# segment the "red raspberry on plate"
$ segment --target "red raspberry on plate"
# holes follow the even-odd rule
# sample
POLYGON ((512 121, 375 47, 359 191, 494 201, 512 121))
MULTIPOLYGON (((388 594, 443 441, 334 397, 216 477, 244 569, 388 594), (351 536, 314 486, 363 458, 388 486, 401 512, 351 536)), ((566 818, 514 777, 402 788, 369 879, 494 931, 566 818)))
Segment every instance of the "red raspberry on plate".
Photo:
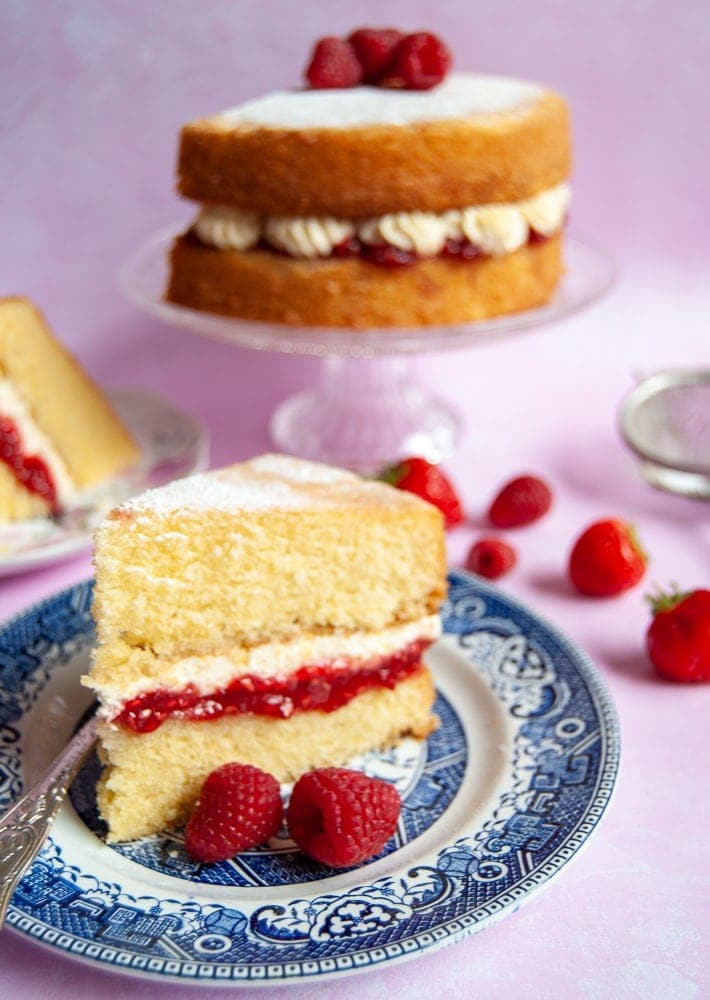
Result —
POLYGON ((362 28, 356 30, 350 34, 347 40, 353 48, 362 68, 363 78, 364 83, 377 83, 390 65, 395 50, 400 42, 405 37, 403 33, 395 29, 384 29, 362 28))
POLYGON ((184 840, 186 851, 193 859, 203 862, 214 862, 228 860, 241 851, 260 845, 278 832, 284 818, 279 784, 273 776, 253 766, 232 761, 211 772, 203 784, 198 801, 186 827, 184 840))
POLYGON ((574 545, 569 560, 569 575, 572 583, 580 593, 590 596, 614 596, 635 586, 644 575, 647 563, 647 558, 632 527, 621 519, 605 519, 593 524, 583 532, 574 545))
POLYGON ((316 42, 305 76, 312 88, 319 89, 354 87, 362 81, 362 68, 353 47, 345 40, 332 36, 327 36, 316 42))
POLYGON ((517 561, 517 555, 515 549, 502 539, 494 538, 483 538, 476 542, 469 551, 466 563, 467 569, 481 576, 491 579, 497 579, 509 571, 517 561))
POLYGON ((509 528, 527 525, 539 519, 550 509, 552 502, 552 493, 548 485, 541 479, 532 475, 522 475, 507 483, 497 494, 488 511, 488 518, 493 525, 500 528, 509 528))
POLYGON ((387 782, 367 776, 361 772, 342 768, 330 767, 315 770, 301 777, 294 787, 287 811, 287 818, 290 836, 303 852, 321 863, 338 868, 356 865, 380 853, 395 831, 401 807, 400 797, 395 787, 387 782))
POLYGON ((452 527, 464 520, 461 504, 454 488, 439 466, 431 463, 420 457, 410 457, 382 471, 378 478, 396 487, 413 493, 440 509, 443 513, 446 527, 452 527))
POLYGON ((647 631, 646 642, 649 656, 658 674, 667 679, 680 682, 710 682, 710 590, 698 589, 684 594, 677 593, 656 595, 650 599, 654 615, 653 619, 647 631))
POLYGON ((391 66, 381 81, 382 85, 406 89, 423 90, 430 89, 444 80, 452 64, 452 55, 445 43, 435 35, 427 32, 418 32, 405 36, 394 51, 391 66))

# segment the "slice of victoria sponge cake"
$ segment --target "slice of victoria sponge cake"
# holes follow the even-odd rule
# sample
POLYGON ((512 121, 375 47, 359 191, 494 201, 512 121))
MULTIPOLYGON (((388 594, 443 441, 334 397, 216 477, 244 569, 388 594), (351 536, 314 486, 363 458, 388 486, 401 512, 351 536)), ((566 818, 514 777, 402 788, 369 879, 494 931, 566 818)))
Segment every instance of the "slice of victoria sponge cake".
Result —
POLYGON ((95 541, 95 613, 98 641, 88 683, 100 701, 100 745, 105 768, 99 791, 99 806, 113 840, 130 839, 184 823, 210 770, 230 760, 254 764, 286 782, 315 767, 345 763, 355 754, 391 744, 407 733, 423 739, 434 727, 432 678, 421 657, 440 632, 439 608, 445 593, 445 546, 441 512, 410 494, 327 466, 269 454, 241 464, 179 480, 121 505, 98 528, 95 541))
POLYGON ((0 522, 49 515, 71 506, 84 491, 110 479, 137 461, 140 453, 137 445, 102 392, 50 330, 43 316, 30 300, 20 297, 0 298, 0 522))

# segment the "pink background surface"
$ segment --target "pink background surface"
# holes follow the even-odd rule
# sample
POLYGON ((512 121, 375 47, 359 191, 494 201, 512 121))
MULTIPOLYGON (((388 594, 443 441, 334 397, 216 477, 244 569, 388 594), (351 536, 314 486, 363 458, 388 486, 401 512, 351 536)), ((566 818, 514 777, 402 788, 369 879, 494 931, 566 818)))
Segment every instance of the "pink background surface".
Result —
MULTIPOLYGON (((676 581, 686 588, 709 584, 710 508, 705 504, 655 492, 644 484, 616 432, 617 405, 640 374, 667 367, 708 366, 710 150, 707 122, 709 20, 703 2, 602 2, 585 6, 560 0, 452 2, 240 3, 46 2, 1 1, 0 6, 0 133, 2 144, 0 291, 34 296, 62 338, 105 385, 149 387, 202 418, 211 429, 213 465, 267 450, 266 420, 277 402, 315 377, 316 361, 254 353, 200 339, 145 318, 123 299, 114 280, 118 268, 141 240, 156 229, 192 214, 172 193, 176 134, 181 122, 297 80, 313 38, 368 23, 434 28, 454 44, 458 67, 542 79, 565 93, 572 105, 577 139, 572 230, 592 237, 616 255, 623 273, 617 288, 595 309, 546 330, 494 345, 425 358, 426 381, 465 412, 469 431, 449 466, 470 510, 471 522, 450 535, 451 563, 460 565, 495 486, 516 472, 531 469, 547 476, 557 492, 554 510, 544 521, 515 535, 521 562, 504 587, 552 620, 589 651, 608 683, 620 713, 623 747, 619 787, 606 820, 583 853, 536 901, 483 934, 411 963, 341 981, 292 987, 294 999, 315 995, 365 998, 431 996, 685 999, 708 994, 708 775, 707 724, 710 689, 675 687, 655 681, 642 648, 647 615, 641 588, 615 600, 594 602, 573 596, 564 579, 564 566, 571 541, 584 525, 608 513, 633 519, 652 558, 647 583, 676 581)), ((81 966, 5 931, 0 938, 0 996, 53 998, 183 996, 193 988, 138 982, 81 966)), ((90 574, 90 558, 85 557, 0 583, 1 618, 90 574)))

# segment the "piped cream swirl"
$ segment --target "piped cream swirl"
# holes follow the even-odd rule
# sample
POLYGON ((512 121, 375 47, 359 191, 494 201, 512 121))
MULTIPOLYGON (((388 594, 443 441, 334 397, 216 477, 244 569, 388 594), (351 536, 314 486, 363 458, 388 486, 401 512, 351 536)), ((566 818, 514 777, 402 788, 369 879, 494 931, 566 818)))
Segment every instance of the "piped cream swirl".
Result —
POLYGON ((399 212, 367 220, 358 226, 357 235, 362 242, 369 245, 390 245, 409 252, 414 252, 421 256, 435 256, 440 253, 449 234, 449 227, 444 216, 426 212, 399 212))
POLYGON ((244 251, 253 247, 260 241, 262 230, 262 219, 257 213, 241 211, 224 206, 203 206, 194 224, 194 228, 201 241, 217 248, 244 251))
POLYGON ((556 232, 564 220, 571 200, 571 191, 568 184, 561 184, 540 193, 536 196, 519 203, 519 207, 530 227, 539 234, 549 236, 556 232))
POLYGON ((271 245, 295 257, 300 257, 309 259, 330 256, 336 246, 342 243, 356 232, 353 223, 328 217, 316 218, 268 217, 264 223, 263 236, 271 245))
POLYGON ((551 236, 563 226, 571 195, 569 185, 561 183, 530 198, 514 203, 471 206, 439 213, 413 211, 393 213, 356 222, 328 217, 309 217, 261 216, 225 206, 204 206, 193 226, 202 243, 222 249, 244 251, 256 246, 262 239, 275 248, 297 258, 312 259, 330 256, 337 246, 354 236, 367 246, 390 246, 425 257, 437 256, 443 249, 447 239, 467 240, 487 255, 501 256, 514 251, 525 244, 531 230, 543 236, 551 236))

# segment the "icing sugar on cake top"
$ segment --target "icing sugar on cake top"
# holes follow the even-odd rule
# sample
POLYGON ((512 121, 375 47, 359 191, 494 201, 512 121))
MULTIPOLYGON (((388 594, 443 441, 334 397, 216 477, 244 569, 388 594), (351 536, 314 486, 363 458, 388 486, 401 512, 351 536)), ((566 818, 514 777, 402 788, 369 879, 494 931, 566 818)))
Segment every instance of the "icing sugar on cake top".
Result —
POLYGON ((215 122, 227 127, 247 124, 256 126, 291 129, 348 127, 374 125, 405 125, 420 122, 478 117, 519 111, 532 104, 544 94, 544 88, 534 83, 511 78, 468 74, 452 74, 444 83, 429 91, 413 91, 367 87, 338 90, 308 90, 278 91, 223 112, 214 118, 215 122))
POLYGON ((290 509, 314 506, 337 506, 339 502, 352 500, 354 496, 381 504, 406 503, 414 500, 410 495, 395 491, 379 483, 366 481, 352 473, 320 464, 275 454, 266 455, 238 465, 177 480, 127 501, 118 510, 122 512, 167 514, 181 510, 204 512, 214 510, 231 513, 241 510, 252 511, 263 509, 290 509))

